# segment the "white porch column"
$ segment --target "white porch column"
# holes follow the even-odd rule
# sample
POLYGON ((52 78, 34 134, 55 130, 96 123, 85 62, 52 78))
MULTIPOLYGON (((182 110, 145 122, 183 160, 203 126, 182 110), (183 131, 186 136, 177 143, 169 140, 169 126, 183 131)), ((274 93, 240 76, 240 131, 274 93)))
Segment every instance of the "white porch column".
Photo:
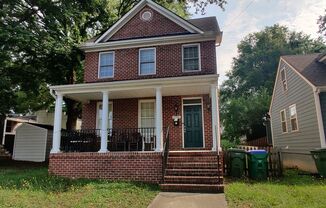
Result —
POLYGON ((156 90, 156 105, 155 118, 156 136, 156 147, 155 151, 158 152, 162 152, 163 150, 163 135, 162 118, 162 96, 161 87, 157 87, 156 90))
POLYGON ((211 87, 211 100, 212 118, 212 128, 213 140, 213 144, 212 151, 215 151, 220 150, 220 140, 219 131, 218 112, 218 101, 217 88, 217 84, 212 84, 211 87))
POLYGON ((108 152, 107 146, 108 134, 108 114, 109 108, 108 110, 109 104, 109 95, 108 91, 103 91, 102 94, 103 94, 102 101, 102 115, 101 132, 101 147, 99 151, 99 153, 104 153, 108 152))
POLYGON ((56 93, 57 97, 56 95, 55 111, 54 120, 53 141, 52 146, 51 153, 59 153, 60 151, 61 132, 62 122, 62 111, 63 99, 63 95, 59 93, 56 93))

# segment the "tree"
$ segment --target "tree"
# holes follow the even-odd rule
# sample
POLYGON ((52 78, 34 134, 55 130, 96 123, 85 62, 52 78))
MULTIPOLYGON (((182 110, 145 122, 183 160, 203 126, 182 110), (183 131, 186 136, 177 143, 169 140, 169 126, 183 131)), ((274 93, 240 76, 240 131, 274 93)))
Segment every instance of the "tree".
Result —
POLYGON ((325 13, 324 15, 320 15, 320 16, 317 23, 319 24, 319 30, 318 32, 324 36, 326 37, 326 11, 325 9, 325 13))
POLYGON ((238 46, 238 51, 239 55, 233 59, 232 70, 227 75, 229 79, 222 84, 221 91, 221 116, 226 135, 231 139, 237 139, 242 136, 247 134, 262 126, 262 117, 269 111, 269 101, 272 94, 275 78, 280 56, 291 54, 302 54, 319 52, 326 48, 321 39, 314 40, 305 34, 291 31, 287 27, 276 25, 266 28, 260 32, 250 34, 243 39, 238 46))

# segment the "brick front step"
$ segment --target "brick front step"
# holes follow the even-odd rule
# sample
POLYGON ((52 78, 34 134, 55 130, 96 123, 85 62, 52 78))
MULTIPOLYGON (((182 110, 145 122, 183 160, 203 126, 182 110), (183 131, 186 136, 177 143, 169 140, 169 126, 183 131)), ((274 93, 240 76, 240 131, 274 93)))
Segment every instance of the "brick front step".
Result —
POLYGON ((166 169, 166 176, 215 176, 222 175, 222 170, 215 169, 166 169))
MULTIPOLYGON (((216 162, 182 162, 184 163, 176 162, 172 162, 174 163, 169 162, 168 164, 167 162, 167 168, 170 169, 217 169, 218 167, 218 163, 216 162)), ((220 164, 221 166, 221 163, 220 164)))
POLYGON ((217 153, 216 152, 212 152, 198 151, 199 152, 195 151, 191 151, 187 152, 169 152, 169 157, 183 157, 188 156, 192 157, 199 156, 217 156, 217 153))
POLYGON ((213 184, 219 184, 223 179, 223 177, 217 176, 165 176, 164 179, 164 183, 171 184, 213 184))
POLYGON ((187 163, 192 162, 216 162, 217 164, 217 157, 215 156, 206 156, 190 157, 183 157, 179 156, 177 157, 173 156, 169 156, 168 161, 169 163, 178 162, 189 162, 187 163))
POLYGON ((181 192, 192 192, 211 193, 222 193, 224 190, 224 186, 219 184, 213 184, 215 185, 207 184, 174 184, 164 183, 166 184, 161 184, 160 187, 162 191, 181 192))

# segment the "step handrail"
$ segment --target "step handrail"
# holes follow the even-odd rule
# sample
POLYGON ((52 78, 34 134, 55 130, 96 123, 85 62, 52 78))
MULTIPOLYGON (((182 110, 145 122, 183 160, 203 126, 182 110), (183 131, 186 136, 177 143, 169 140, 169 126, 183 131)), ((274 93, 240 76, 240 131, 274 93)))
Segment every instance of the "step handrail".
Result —
POLYGON ((166 173, 166 169, 168 158, 169 152, 170 134, 169 136, 170 132, 170 127, 168 126, 166 131, 165 140, 163 151, 163 158, 161 159, 163 159, 162 163, 163 161, 162 168, 162 182, 164 182, 164 177, 166 173))

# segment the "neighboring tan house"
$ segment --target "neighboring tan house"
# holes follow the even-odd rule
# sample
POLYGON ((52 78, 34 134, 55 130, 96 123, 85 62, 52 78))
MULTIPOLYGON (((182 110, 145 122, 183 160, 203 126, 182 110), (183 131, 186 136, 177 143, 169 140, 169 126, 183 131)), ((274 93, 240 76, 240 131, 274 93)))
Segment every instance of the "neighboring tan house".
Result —
POLYGON ((223 191, 223 178, 219 161, 220 139, 218 100, 218 79, 216 61, 216 47, 220 45, 222 35, 215 17, 186 20, 154 2, 150 0, 142 0, 110 28, 99 36, 84 43, 80 47, 85 53, 84 84, 50 86, 51 92, 56 98, 53 144, 50 157, 49 168, 50 173, 73 178, 102 178, 116 180, 129 180, 161 183, 162 190, 223 191), (61 131, 61 121, 63 96, 83 103, 82 114, 82 129, 78 131, 61 131))
POLYGON ((326 114, 326 58, 325 54, 309 54, 307 55, 296 55, 282 56, 280 61, 276 78, 272 100, 270 108, 272 135, 274 147, 278 147, 282 149, 283 162, 286 167, 297 167, 304 170, 315 172, 316 168, 312 157, 309 152, 317 148, 322 148, 326 147, 325 142, 326 114))

